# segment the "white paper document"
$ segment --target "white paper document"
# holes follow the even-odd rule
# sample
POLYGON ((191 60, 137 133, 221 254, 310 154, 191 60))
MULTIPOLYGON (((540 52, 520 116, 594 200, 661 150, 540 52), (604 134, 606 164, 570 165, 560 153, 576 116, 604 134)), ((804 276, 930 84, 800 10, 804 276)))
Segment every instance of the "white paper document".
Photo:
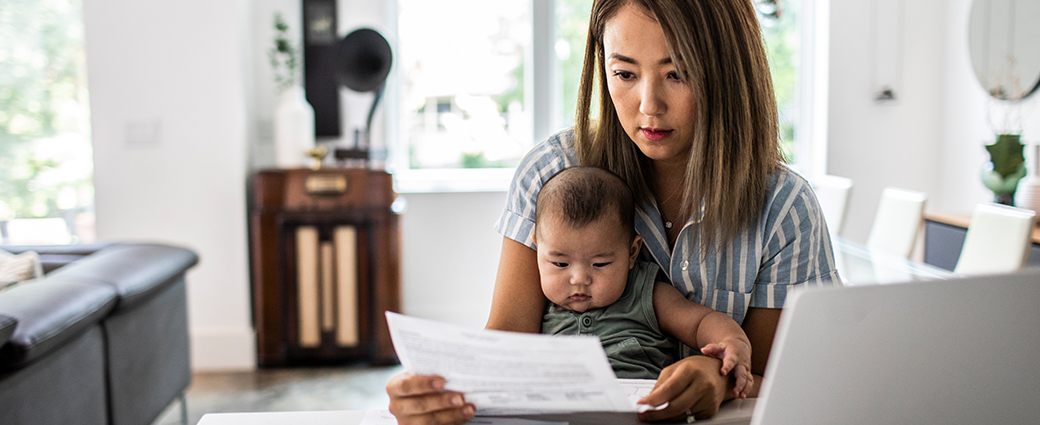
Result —
MULTIPOLYGON (((567 422, 552 422, 498 417, 484 418, 479 417, 467 422, 467 425, 567 425, 567 422)), ((395 417, 388 411, 367 411, 365 416, 359 425, 397 425, 398 423, 395 417)))
POLYGON ((592 336, 556 336, 485 330, 475 330, 387 312, 389 330, 397 355, 406 370, 415 375, 441 375, 446 379, 446 389, 462 392, 468 401, 476 406, 478 415, 516 415, 597 411, 606 412, 633 412, 651 410, 648 406, 637 406, 635 402, 653 386, 653 381, 631 381, 624 388, 612 371, 599 339, 592 336))

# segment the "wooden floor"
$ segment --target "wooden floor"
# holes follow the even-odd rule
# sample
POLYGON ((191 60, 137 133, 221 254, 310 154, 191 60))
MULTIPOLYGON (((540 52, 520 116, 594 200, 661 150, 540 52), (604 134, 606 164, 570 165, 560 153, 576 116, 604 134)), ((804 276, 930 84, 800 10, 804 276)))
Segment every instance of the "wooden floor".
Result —
MULTIPOLYGON (((187 392, 188 424, 196 424, 205 413, 235 412, 340 410, 386 409, 389 400, 385 392, 385 385, 390 377, 404 371, 400 366, 386 367, 362 367, 291 369, 266 369, 249 372, 196 373, 187 392)), ((175 425, 181 423, 180 402, 174 402, 160 416, 153 425, 175 425)))

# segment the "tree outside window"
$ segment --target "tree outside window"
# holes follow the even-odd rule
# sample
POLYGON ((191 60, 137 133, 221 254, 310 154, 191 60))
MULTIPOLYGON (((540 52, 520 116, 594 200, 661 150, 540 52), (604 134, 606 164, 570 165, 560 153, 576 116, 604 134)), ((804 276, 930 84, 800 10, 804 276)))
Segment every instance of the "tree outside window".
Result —
POLYGON ((93 239, 92 216, 93 195, 91 150, 81 0, 2 0, 0 11, 0 226, 5 236, 16 221, 39 218, 61 218, 67 223, 68 241, 93 239))

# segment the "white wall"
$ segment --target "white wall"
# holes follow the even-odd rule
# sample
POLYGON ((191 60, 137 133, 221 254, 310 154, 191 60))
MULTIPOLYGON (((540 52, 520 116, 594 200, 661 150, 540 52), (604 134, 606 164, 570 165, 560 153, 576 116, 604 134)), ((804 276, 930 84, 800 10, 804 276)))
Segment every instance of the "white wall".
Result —
POLYGON ((248 82, 251 71, 245 66, 242 39, 248 9, 246 0, 183 0, 179 1, 95 0, 83 2, 94 155, 98 239, 119 241, 134 240, 156 241, 185 246, 199 252, 200 264, 188 273, 189 322, 192 338, 192 360, 196 369, 253 367, 254 342, 249 315, 245 205, 248 82))
MULTIPOLYGON (((188 275, 189 314, 193 367, 198 370, 255 368, 254 334, 251 325, 246 230, 246 176, 253 170, 273 164, 270 128, 276 96, 267 54, 271 42, 273 11, 281 11, 289 23, 300 22, 300 2, 287 0, 142 2, 129 0, 94 0, 84 3, 99 239, 156 241, 184 246, 199 252, 201 261, 188 275)), ((460 194, 409 194, 409 210, 402 218, 403 249, 403 310, 411 314, 479 328, 486 322, 501 239, 491 228, 504 203, 504 193, 464 193, 460 194)), ((340 35, 362 25, 385 31, 382 3, 353 0, 340 2, 340 35)), ((369 97, 344 92, 345 121, 350 129, 363 123, 369 97)))
POLYGON ((481 329, 485 325, 490 309, 491 296, 503 237, 494 231, 493 225, 501 213, 506 201, 505 192, 491 193, 404 194, 409 207, 402 219, 403 248, 402 253, 404 260, 402 309, 407 314, 481 329))
POLYGON ((944 0, 905 0, 903 22, 901 81, 902 90, 897 91, 897 102, 879 103, 873 100, 871 78, 871 2, 830 0, 830 69, 827 173, 852 178, 854 183, 842 236, 861 242, 866 241, 881 192, 885 186, 895 186, 929 193, 933 199, 939 193, 940 183, 941 156, 936 153, 943 149, 942 115, 944 70, 944 29, 946 10, 944 0))

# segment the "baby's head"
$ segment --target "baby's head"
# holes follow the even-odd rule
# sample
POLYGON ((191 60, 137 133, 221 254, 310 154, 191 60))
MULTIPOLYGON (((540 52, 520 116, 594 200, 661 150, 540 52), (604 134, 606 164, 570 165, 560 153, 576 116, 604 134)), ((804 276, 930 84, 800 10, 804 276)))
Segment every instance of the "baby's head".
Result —
POLYGON ((561 171, 546 182, 539 193, 536 206, 535 240, 542 291, 549 300, 562 307, 580 312, 607 306, 618 300, 624 291, 629 271, 633 266, 643 241, 634 230, 634 204, 632 192, 625 182, 609 171, 592 167, 573 167, 561 171))

